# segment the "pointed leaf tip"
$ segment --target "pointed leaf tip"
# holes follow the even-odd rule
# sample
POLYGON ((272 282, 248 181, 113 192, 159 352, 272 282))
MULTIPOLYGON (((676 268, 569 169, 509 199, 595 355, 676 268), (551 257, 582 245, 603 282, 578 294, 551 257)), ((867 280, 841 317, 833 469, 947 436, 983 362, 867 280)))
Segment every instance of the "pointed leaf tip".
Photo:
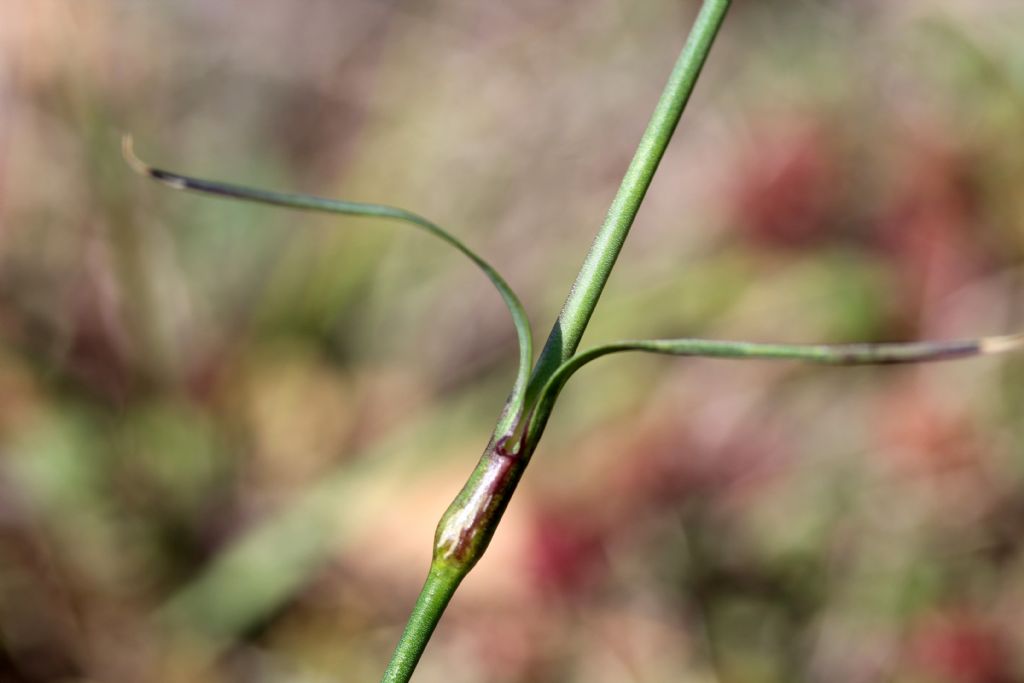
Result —
POLYGON ((122 156, 127 164, 136 172, 142 175, 150 176, 150 167, 146 164, 135 154, 133 137, 131 133, 123 133, 121 140, 121 148, 122 156))
POLYGON ((1017 333, 1019 334, 1006 335, 987 338, 981 340, 979 345, 981 354, 997 354, 1016 351, 1024 348, 1024 333, 1017 333))

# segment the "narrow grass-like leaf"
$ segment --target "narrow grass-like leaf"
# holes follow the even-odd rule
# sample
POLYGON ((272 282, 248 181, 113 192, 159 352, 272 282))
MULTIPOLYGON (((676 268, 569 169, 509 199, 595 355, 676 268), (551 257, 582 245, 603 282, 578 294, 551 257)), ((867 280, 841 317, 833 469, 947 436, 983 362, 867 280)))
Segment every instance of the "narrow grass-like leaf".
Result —
POLYGON ((610 354, 633 351, 679 356, 739 359, 790 360, 829 365, 873 365, 929 362, 1003 353, 1024 348, 1024 333, 964 340, 893 343, 862 343, 831 345, 816 344, 796 345, 694 339, 626 340, 596 347, 580 353, 559 366, 542 389, 535 407, 525 423, 527 441, 534 443, 540 437, 559 392, 573 374, 592 361, 610 354))
POLYGON ((331 199, 307 195, 277 192, 188 176, 150 166, 137 157, 133 151, 132 138, 126 134, 122 139, 122 152, 129 165, 136 171, 176 189, 294 209, 344 215, 396 220, 415 226, 439 238, 469 258, 492 283, 508 307, 517 333, 519 349, 519 365, 515 382, 495 430, 496 438, 508 437, 514 430, 523 412, 525 392, 530 373, 532 360, 532 334, 527 315, 518 297, 494 267, 451 233, 430 220, 404 209, 383 205, 331 199))

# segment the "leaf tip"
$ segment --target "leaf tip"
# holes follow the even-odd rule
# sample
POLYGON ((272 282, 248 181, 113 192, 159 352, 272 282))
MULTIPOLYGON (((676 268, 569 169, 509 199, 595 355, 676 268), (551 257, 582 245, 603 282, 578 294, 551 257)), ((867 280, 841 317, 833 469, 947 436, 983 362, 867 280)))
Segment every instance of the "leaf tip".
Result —
POLYGON ((1024 349, 1024 333, 998 336, 982 339, 979 345, 979 349, 981 353, 987 355, 1004 353, 1024 349))
POLYGON ((188 188, 187 182, 183 179, 174 175, 155 168, 142 161, 135 153, 134 148, 133 136, 129 133, 124 133, 121 140, 121 149, 123 158, 130 168, 141 175, 155 179, 175 189, 183 190, 188 188))
POLYGON ((149 176, 151 172, 151 168, 146 164, 135 154, 133 137, 131 133, 123 133, 121 139, 121 148, 122 156, 130 168, 141 175, 149 176))

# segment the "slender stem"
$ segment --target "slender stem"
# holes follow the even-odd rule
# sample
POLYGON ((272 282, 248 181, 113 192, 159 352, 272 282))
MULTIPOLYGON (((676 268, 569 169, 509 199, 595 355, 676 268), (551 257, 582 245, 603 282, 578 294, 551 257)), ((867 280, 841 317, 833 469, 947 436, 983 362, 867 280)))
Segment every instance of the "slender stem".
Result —
POLYGON ((528 406, 552 373, 573 355, 578 346, 661 160, 684 110, 730 4, 730 0, 705 0, 689 37, 678 59, 600 230, 595 238, 536 365, 527 394, 528 406))
POLYGON ((430 572, 411 614, 398 646, 382 679, 382 683, 402 683, 410 679, 428 642, 449 602, 463 577, 460 573, 442 565, 435 564, 431 568, 430 572))
MULTIPOLYGON (((553 374, 574 354, 662 157, 673 134, 730 4, 730 0, 706 0, 663 92, 617 194, 587 256, 531 376, 524 407, 529 410, 553 374)), ((409 680, 431 634, 459 582, 483 555, 536 445, 535 439, 516 444, 499 427, 473 473, 442 518, 435 539, 434 555, 427 581, 383 679, 384 683, 404 683, 409 680)))

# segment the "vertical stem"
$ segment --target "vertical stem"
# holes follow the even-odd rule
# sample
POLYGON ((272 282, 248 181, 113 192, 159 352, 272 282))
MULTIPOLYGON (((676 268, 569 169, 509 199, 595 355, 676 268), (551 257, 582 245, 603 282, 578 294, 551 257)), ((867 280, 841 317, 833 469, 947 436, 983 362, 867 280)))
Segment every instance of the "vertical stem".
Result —
POLYGON ((382 677, 382 683, 402 683, 409 681, 434 630, 462 578, 459 574, 444 566, 435 563, 432 567, 387 669, 382 677))
POLYGON ((556 368, 573 355, 578 346, 655 173, 674 132, 730 5, 730 0, 705 0, 689 37, 678 59, 600 230, 595 238, 536 365, 528 394, 527 405, 531 405, 537 393, 556 368))
MULTIPOLYGON (((730 0, 704 0, 700 13, 658 103, 604 223, 598 233, 534 369, 526 395, 527 413, 548 379, 563 361, 568 360, 575 352, 660 161, 671 138, 730 5, 730 0)), ((504 439, 492 439, 473 474, 441 520, 435 542, 434 557, 427 580, 381 683, 406 683, 410 679, 432 633, 462 578, 469 572, 486 549, 540 435, 534 434, 521 450, 507 451, 504 439)))

